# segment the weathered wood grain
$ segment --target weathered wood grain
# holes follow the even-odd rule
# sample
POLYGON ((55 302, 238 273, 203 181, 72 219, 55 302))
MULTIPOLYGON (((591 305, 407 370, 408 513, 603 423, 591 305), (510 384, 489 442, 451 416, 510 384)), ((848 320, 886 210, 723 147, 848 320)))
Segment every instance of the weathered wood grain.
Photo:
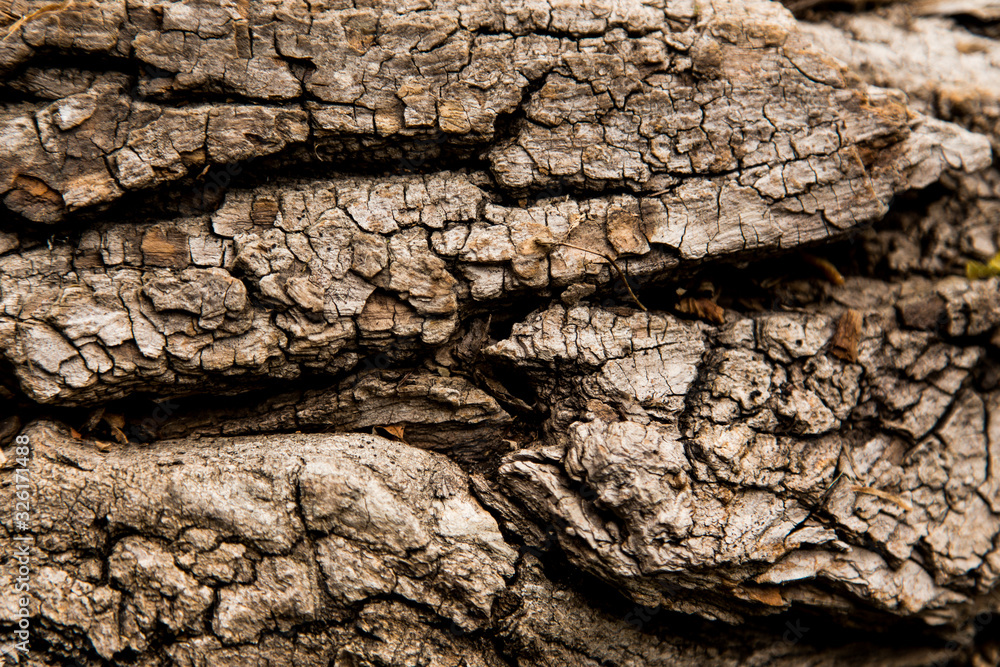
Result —
MULTIPOLYGON (((12 555, 18 534, 33 536, 30 664, 434 666, 459 665, 995 665, 1000 652, 989 626, 1000 611, 1000 279, 969 281, 963 267, 1000 251, 1000 178, 992 160, 1000 102, 996 41, 936 14, 977 13, 972 3, 895 3, 871 13, 804 12, 801 23, 778 3, 734 0, 297 2, 101 0, 62 3, 17 0, 0 24, 0 445, 0 492, 13 498, 16 434, 30 439, 34 511, 27 531, 0 512, 0 548, 12 555)), ((0 641, 17 640, 17 601, 0 595, 0 641)), ((17 563, 0 559, 0 590, 12 590, 17 563)))

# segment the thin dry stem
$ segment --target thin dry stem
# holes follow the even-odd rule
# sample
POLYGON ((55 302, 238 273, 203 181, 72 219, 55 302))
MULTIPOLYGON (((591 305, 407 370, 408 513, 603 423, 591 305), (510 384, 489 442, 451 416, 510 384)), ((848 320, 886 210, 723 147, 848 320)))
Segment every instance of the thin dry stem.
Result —
POLYGON ((905 510, 909 511, 913 509, 911 505, 903 499, 896 495, 881 490, 863 486, 853 486, 852 491, 858 494, 863 494, 872 495, 883 499, 893 503, 905 510))
POLYGON ((64 2, 46 5, 18 19, 8 30, 2 39, 0 39, 0 43, 4 42, 25 24, 37 17, 45 14, 64 11, 75 5, 76 0, 67 0, 64 2))
POLYGON ((575 249, 584 252, 600 256, 605 259, 614 267, 630 295, 633 300, 642 311, 647 312, 649 311, 641 302, 631 288, 628 282, 626 275, 613 258, 606 254, 601 252, 574 245, 569 243, 557 241, 546 243, 539 243, 543 245, 559 245, 575 249))

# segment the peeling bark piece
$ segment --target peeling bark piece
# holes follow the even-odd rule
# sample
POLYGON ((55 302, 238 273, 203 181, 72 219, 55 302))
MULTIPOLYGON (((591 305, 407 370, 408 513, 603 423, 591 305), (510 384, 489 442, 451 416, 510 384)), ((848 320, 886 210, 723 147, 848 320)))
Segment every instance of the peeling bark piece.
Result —
POLYGON ((830 342, 831 354, 836 357, 852 363, 858 362, 858 349, 863 323, 861 314, 857 310, 849 309, 838 319, 836 331, 830 342))
MULTIPOLYGON (((14 330, 9 355, 32 360, 24 369, 24 386, 42 401, 51 398, 52 378, 65 363, 69 393, 118 396, 130 385, 152 382, 172 394, 205 373, 293 376, 304 366, 340 371, 356 362, 356 357, 336 354, 354 337, 357 324, 369 343, 385 343, 387 334, 420 337, 425 343, 441 343, 456 330, 458 299, 468 293, 428 245, 428 232, 446 224, 463 225, 475 219, 487 195, 464 179, 462 187, 443 188, 448 176, 402 178, 387 192, 373 179, 345 179, 311 194, 303 207, 304 189, 278 190, 270 197, 241 192, 213 218, 211 230, 203 218, 148 225, 131 232, 112 226, 87 236, 84 250, 92 259, 85 264, 75 259, 76 252, 68 247, 31 253, 31 270, 14 257, 4 258, 11 271, 4 279, 3 299, 10 313, 31 314, 31 322, 14 330), (358 226, 371 216, 400 222, 388 239, 365 232, 358 226), (50 291, 29 290, 18 278, 27 272, 48 277, 50 291), (58 305, 41 303, 56 290, 64 292, 58 305), (266 210, 272 214, 255 226, 253 213, 266 210), (63 262, 74 262, 79 272, 65 276, 63 262), (58 338, 41 320, 47 321, 72 342, 58 338), (234 268, 243 272, 243 281, 232 276, 234 268), (378 286, 395 294, 374 293, 378 286), (385 327, 380 313, 390 313, 385 327), (39 310, 23 306, 38 302, 39 310), (66 346, 78 348, 74 356, 66 346)), ((514 212, 497 208, 495 221, 510 219, 516 239, 528 239, 541 232, 514 218, 514 212)), ((596 208, 595 215, 577 221, 595 230, 602 229, 606 208, 596 208)), ((584 275, 582 265, 564 279, 584 275)))
POLYGON ((704 298, 694 298, 688 297, 679 301, 677 305, 677 312, 695 317, 702 320, 716 324, 725 324, 725 310, 712 301, 704 298))

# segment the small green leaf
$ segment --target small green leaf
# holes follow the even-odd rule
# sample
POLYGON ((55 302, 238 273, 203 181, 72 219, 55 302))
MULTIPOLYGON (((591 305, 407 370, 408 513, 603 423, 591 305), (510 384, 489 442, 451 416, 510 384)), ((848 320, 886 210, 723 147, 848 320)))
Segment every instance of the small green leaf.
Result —
POLYGON ((991 278, 996 276, 1000 276, 1000 253, 994 256, 985 264, 980 262, 972 261, 967 262, 966 269, 966 275, 969 280, 981 280, 991 278))

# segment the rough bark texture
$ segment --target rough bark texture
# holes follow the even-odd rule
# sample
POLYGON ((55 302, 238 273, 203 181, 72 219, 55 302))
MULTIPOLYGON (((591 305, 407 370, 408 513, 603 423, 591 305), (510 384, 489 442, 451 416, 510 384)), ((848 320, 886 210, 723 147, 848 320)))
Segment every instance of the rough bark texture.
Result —
POLYGON ((797 19, 777 2, 724 0, 589 2, 300 2, 296 0, 12 2, 0 51, 0 401, 4 510, 0 515, 0 641, 17 641, 17 537, 32 537, 30 654, 9 650, 30 664, 241 665, 992 665, 1000 655, 1000 277, 969 280, 965 262, 987 260, 1000 250, 1000 178, 990 150, 1000 148, 1000 52, 987 3, 929 1, 848 15, 809 9, 797 19), (18 434, 31 442, 32 511, 26 529, 14 519, 18 434))

